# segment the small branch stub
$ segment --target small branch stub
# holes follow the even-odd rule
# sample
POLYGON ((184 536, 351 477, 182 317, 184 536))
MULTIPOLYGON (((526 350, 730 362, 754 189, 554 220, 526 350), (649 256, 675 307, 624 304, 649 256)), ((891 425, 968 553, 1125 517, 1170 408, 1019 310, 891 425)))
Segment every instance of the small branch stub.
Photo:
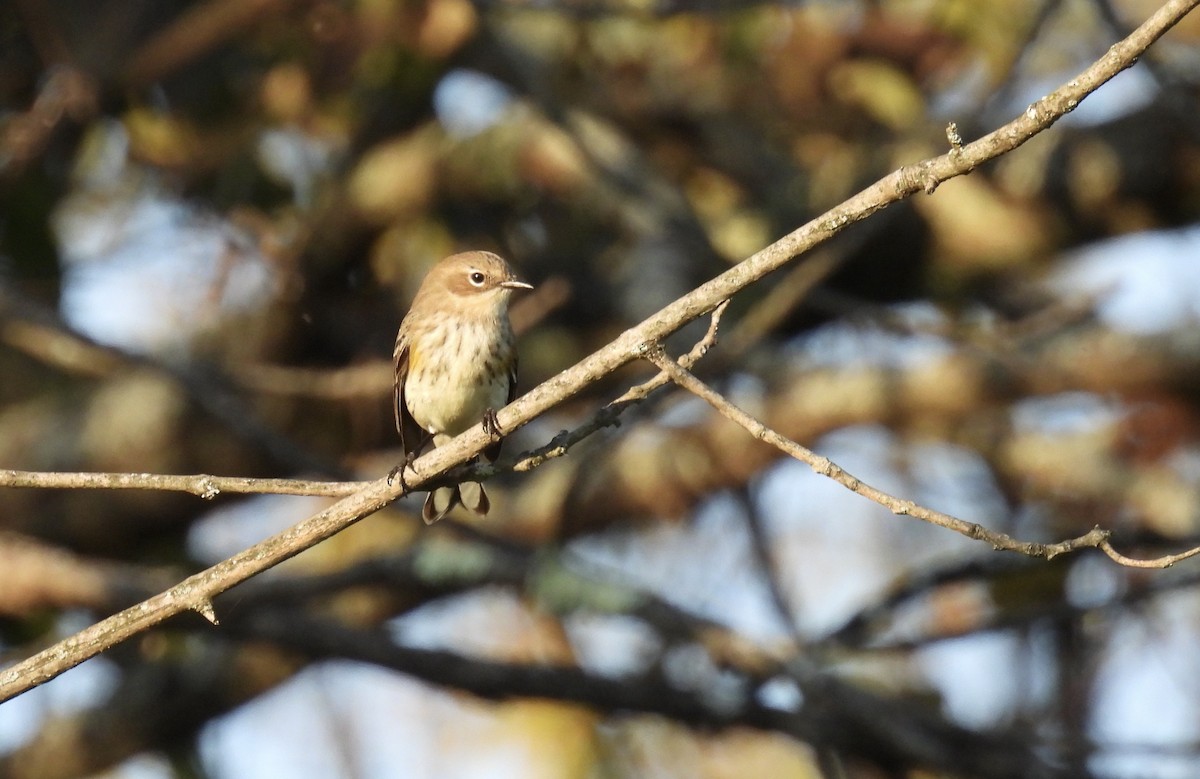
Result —
POLYGON ((207 599, 205 599, 191 606, 192 610, 198 613, 214 626, 219 625, 219 621, 215 613, 215 610, 211 601, 207 599))
POLYGON ((205 476, 201 482, 201 490, 199 497, 205 500, 212 500, 220 494, 220 489, 209 477, 205 476))
POLYGON ((958 130, 956 122, 950 121, 946 128, 946 136, 952 150, 956 151, 962 149, 963 142, 958 130))

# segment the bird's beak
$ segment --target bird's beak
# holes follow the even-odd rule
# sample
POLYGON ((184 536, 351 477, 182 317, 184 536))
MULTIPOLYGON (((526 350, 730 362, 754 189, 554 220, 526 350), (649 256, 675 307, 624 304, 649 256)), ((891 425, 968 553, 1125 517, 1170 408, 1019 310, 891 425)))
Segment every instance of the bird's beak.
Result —
POLYGON ((499 286, 503 288, 517 290, 517 289, 526 290, 532 290, 534 285, 515 279, 510 279, 500 283, 499 286))

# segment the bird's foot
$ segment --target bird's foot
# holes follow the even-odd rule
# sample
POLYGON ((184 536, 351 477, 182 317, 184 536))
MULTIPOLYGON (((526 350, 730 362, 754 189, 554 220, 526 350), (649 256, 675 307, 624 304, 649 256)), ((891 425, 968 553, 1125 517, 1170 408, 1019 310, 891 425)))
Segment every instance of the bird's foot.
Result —
POLYGON ((504 432, 500 426, 497 417, 496 410, 489 408, 485 410, 482 421, 483 430, 494 440, 498 441, 503 438, 504 432))
POLYGON ((399 477, 400 484, 404 493, 409 493, 411 490, 404 477, 404 473, 405 469, 411 468, 416 458, 416 452, 410 452, 406 454, 405 459, 390 470, 387 477, 387 483, 389 487, 393 485, 394 480, 399 477))

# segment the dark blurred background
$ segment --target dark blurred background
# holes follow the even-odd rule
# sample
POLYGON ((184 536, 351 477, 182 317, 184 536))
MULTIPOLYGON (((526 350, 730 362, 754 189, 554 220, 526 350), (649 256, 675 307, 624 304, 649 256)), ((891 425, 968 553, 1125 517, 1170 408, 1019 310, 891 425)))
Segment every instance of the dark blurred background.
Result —
MULTIPOLYGON (((735 0, 202 0, 10 0, 0 6, 0 467, 38 471, 101 471, 378 479, 401 457, 389 407, 394 331, 428 266, 458 249, 499 251, 539 288, 515 304, 523 391, 564 369, 664 305, 898 167, 946 151, 949 121, 968 142, 1005 122, 1104 53, 1159 6, 1150 0, 837 0, 780 4, 735 0)), ((1097 553, 1029 561, 897 516, 813 475, 680 393, 664 391, 537 470, 497 477, 491 518, 422 526, 407 499, 216 601, 221 628, 183 617, 0 707, 0 775, 7 777, 572 777, 1193 776, 1200 772, 1199 561, 1164 570, 1123 569, 1097 553)), ((877 214, 734 298, 699 374, 771 426, 894 494, 1028 540, 1055 541, 1104 525, 1125 554, 1152 558, 1200 543, 1200 338, 1200 18, 1194 14, 1058 125, 988 166, 877 214)), ((200 498, 163 492, 0 489, 0 661, 14 661, 306 517, 330 501, 278 496, 200 498)), ((513 456, 580 424, 653 370, 641 363, 606 378, 508 439, 513 456)), ((670 343, 682 352, 705 332, 701 321, 670 343)))

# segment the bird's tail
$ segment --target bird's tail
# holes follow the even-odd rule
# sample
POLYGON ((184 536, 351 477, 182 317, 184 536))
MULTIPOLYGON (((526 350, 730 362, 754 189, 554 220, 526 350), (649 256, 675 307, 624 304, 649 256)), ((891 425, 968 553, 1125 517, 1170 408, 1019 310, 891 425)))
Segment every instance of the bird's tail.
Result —
POLYGON ((423 506, 422 517, 426 524, 431 524, 441 519, 459 503, 479 516, 486 516, 490 508, 490 502, 482 484, 475 482, 464 482, 458 485, 438 488, 430 492, 423 506))

